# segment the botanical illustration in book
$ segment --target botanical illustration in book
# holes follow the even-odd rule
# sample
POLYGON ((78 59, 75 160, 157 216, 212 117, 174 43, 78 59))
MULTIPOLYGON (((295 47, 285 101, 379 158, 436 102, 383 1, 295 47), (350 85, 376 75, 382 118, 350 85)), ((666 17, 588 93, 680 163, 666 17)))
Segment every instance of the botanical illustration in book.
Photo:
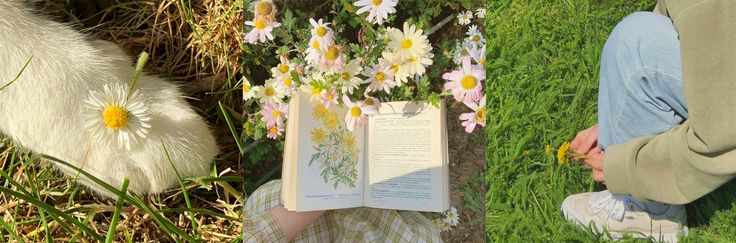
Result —
POLYGON ((309 167, 316 166, 321 170, 321 175, 325 183, 330 184, 336 189, 340 186, 345 186, 349 188, 355 188, 358 177, 358 173, 356 168, 360 151, 357 146, 355 135, 346 128, 344 123, 341 123, 336 112, 328 110, 322 104, 315 104, 312 116, 316 121, 320 121, 322 126, 313 128, 310 133, 310 139, 316 152, 312 154, 309 163, 309 167))

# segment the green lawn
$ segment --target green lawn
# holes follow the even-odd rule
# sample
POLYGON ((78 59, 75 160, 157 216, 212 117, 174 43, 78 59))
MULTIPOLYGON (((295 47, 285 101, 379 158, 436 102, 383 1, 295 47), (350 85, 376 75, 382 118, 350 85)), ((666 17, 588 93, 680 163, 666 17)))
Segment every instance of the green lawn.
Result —
MULTIPOLYGON (((617 22, 632 12, 652 9, 656 0, 638 2, 621 0, 599 1, 544 1, 524 0, 520 1, 490 1, 488 21, 489 35, 489 76, 487 88, 489 92, 489 113, 487 158, 489 170, 485 177, 488 184, 486 232, 489 241, 511 242, 522 239, 531 239, 535 241, 574 242, 603 241, 603 237, 566 222, 559 210, 562 200, 568 195, 582 192, 603 190, 606 186, 592 181, 589 169, 581 166, 562 166, 557 164, 554 150, 565 141, 571 140, 577 132, 596 123, 597 87, 600 53, 607 37, 617 22), (545 145, 551 145, 551 155, 545 152, 545 145)), ((687 206, 691 233, 685 241, 702 242, 736 241, 736 184, 732 183, 687 206)))

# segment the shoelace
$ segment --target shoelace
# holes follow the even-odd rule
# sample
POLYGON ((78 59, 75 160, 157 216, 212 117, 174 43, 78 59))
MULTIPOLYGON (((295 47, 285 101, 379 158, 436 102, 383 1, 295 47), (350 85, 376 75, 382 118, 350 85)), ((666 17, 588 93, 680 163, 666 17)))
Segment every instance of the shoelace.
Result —
POLYGON ((590 214, 599 214, 602 210, 606 210, 608 213, 608 217, 612 218, 618 221, 622 221, 627 210, 625 202, 635 203, 626 196, 617 195, 615 196, 611 194, 607 191, 600 191, 602 192, 597 192, 589 202, 587 206, 590 214))

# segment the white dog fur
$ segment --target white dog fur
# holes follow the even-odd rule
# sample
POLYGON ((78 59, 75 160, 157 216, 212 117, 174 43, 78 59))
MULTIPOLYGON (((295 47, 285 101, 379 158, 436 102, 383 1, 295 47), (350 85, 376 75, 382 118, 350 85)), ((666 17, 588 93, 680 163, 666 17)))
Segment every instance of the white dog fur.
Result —
MULTIPOLYGON (((19 0, 2 0, 0 4, 0 88, 12 80, 32 55, 33 59, 17 81, 0 91, 0 133, 12 138, 15 143, 34 152, 53 156, 81 168, 113 186, 120 188, 126 175, 130 180, 129 190, 141 194, 158 193, 177 185, 177 176, 167 158, 161 143, 165 143, 176 168, 182 177, 189 177, 206 175, 218 150, 213 136, 204 120, 196 114, 186 102, 176 86, 160 78, 143 74, 135 85, 147 98, 150 106, 151 126, 147 138, 129 152, 96 144, 84 127, 82 117, 83 102, 88 96, 90 90, 100 90, 104 84, 112 82, 128 82, 134 72, 132 59, 113 43, 105 41, 90 41, 88 37, 68 26, 35 14, 19 0)), ((111 193, 80 174, 79 181, 101 195, 115 197, 111 193)), ((78 175, 75 171, 65 166, 53 163, 59 170, 70 176, 78 175)))

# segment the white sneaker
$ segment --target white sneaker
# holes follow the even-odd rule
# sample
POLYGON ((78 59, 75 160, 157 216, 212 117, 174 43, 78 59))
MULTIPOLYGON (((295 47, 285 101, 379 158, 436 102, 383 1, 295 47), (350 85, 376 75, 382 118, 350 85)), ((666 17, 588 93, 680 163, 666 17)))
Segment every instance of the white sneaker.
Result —
POLYGON ((603 233, 605 228, 614 239, 620 239, 626 234, 636 238, 646 238, 651 237, 656 240, 666 242, 677 242, 679 235, 687 235, 688 230, 686 224, 686 211, 684 206, 659 203, 642 203, 629 196, 613 195, 606 191, 583 193, 569 196, 563 201, 561 209, 566 219, 582 226, 590 226, 599 233, 603 233))

